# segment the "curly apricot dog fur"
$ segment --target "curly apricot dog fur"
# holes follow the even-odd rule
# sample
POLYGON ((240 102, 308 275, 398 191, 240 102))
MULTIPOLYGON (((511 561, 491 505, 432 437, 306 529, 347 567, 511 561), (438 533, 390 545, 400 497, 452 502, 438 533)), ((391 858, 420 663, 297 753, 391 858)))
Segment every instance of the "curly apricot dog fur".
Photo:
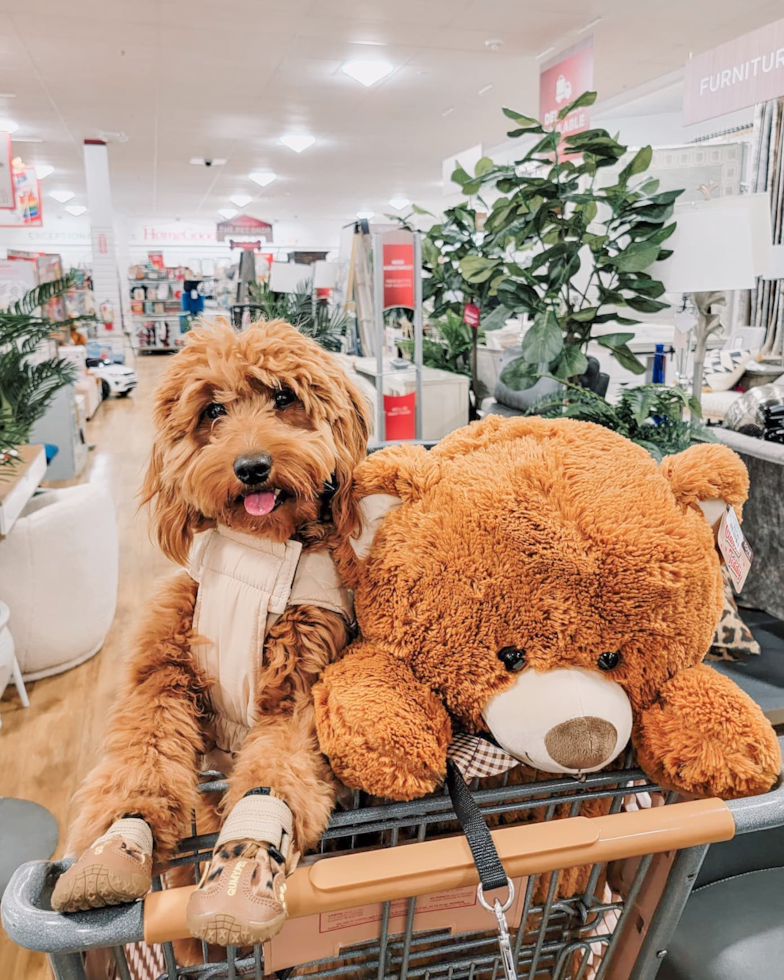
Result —
MULTIPOLYGON (((242 334, 224 326, 195 329, 167 368, 153 410, 156 436, 141 497, 151 508, 153 533, 164 552, 176 563, 186 566, 195 536, 211 528, 228 529, 236 538, 261 537, 275 546, 294 541, 304 555, 330 549, 335 535, 347 535, 355 524, 349 487, 353 468, 364 456, 368 432, 367 409, 361 396, 331 354, 282 321, 255 324, 242 334), (264 456, 257 478, 241 471, 240 461, 264 456)), ((102 759, 77 794, 78 816, 70 832, 69 852, 79 854, 120 817, 141 817, 153 832, 155 858, 165 860, 174 854, 178 840, 189 833, 203 753, 209 748, 212 678, 199 665, 193 649, 204 640, 194 635, 193 622, 200 587, 187 572, 180 572, 162 586, 138 633, 119 698, 109 719, 102 759)), ((235 756, 223 808, 226 813, 251 789, 262 786, 287 803, 293 815, 293 839, 298 851, 314 847, 326 825, 334 802, 333 780, 315 737, 311 687, 348 640, 348 622, 338 612, 305 603, 287 607, 268 629, 255 685, 257 719, 235 756)))

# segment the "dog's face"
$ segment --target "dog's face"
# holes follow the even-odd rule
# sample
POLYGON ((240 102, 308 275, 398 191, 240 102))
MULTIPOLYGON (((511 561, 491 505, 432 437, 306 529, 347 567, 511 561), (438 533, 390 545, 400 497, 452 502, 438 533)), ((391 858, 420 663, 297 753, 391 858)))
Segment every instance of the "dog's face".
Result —
POLYGON ((257 323, 241 334, 224 325, 193 330, 183 350, 172 359, 157 393, 154 414, 156 436, 142 497, 152 504, 154 529, 162 549, 171 559, 184 564, 194 532, 219 523, 244 532, 262 534, 279 541, 318 525, 326 486, 337 485, 331 509, 338 531, 350 531, 339 525, 350 521, 349 484, 353 467, 363 458, 369 429, 366 402, 332 355, 283 321, 257 323))

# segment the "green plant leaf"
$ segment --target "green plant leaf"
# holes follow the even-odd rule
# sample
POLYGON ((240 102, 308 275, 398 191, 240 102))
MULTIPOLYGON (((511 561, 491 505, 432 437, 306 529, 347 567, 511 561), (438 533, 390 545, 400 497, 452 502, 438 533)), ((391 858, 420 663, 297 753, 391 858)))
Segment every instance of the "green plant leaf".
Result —
POLYGON ((652 157, 652 147, 649 145, 640 149, 635 155, 628 165, 622 169, 619 175, 619 181, 627 181, 630 177, 643 172, 649 168, 652 157))
POLYGON ((522 354, 526 361, 535 365, 551 361, 558 356, 563 348, 563 335, 560 322, 552 309, 542 313, 537 314, 532 325, 523 337, 522 344, 522 354))
POLYGON ((501 328, 513 313, 503 305, 500 305, 481 317, 480 327, 486 332, 490 332, 501 328))
POLYGON ((646 370, 646 366, 640 362, 630 349, 625 345, 614 346, 602 345, 608 347, 620 365, 635 374, 643 374, 646 370))
POLYGON ((610 348, 628 344, 628 342, 634 338, 634 333, 624 332, 616 332, 618 333, 605 334, 594 337, 593 339, 602 346, 610 348))
POLYGON ((569 345, 564 347, 553 365, 552 373, 557 377, 564 380, 584 374, 588 367, 588 359, 578 346, 574 345, 569 345))
POLYGON ((492 259, 477 255, 467 255, 461 259, 459 265, 460 271, 467 282, 474 283, 482 283, 489 279, 500 264, 500 259, 492 259))
POLYGON ((684 189, 677 189, 658 193, 650 197, 649 200, 651 203, 663 205, 668 205, 673 203, 684 193, 684 189))
POLYGON ((581 323, 584 322, 589 322, 593 320, 598 311, 599 307, 594 306, 585 308, 571 314, 570 319, 574 320, 581 323))
POLYGON ((658 312, 669 307, 668 303, 644 297, 628 297, 626 300, 626 305, 638 312, 650 314, 658 312))
POLYGON ((515 122, 524 131, 537 130, 544 131, 538 119, 524 115, 506 107, 501 110, 505 116, 515 122))
POLYGON ((597 92, 586 91, 572 102, 560 110, 558 114, 558 119, 562 120, 571 112, 579 108, 590 106, 595 103, 597 96, 597 92))
POLYGON ((647 195, 655 193, 658 189, 660 185, 660 179, 648 179, 639 188, 640 192, 647 195))
POLYGON ((516 391, 528 389, 536 383, 540 376, 536 367, 521 357, 506 364, 499 376, 500 380, 510 389, 516 391))
POLYGON ((635 272, 642 271, 650 266, 657 259, 659 252, 659 245, 650 245, 643 242, 630 245, 611 259, 611 264, 621 272, 635 272))
POLYGON ((415 214, 422 215, 433 216, 431 212, 415 204, 412 204, 412 209, 415 214))
POLYGON ((491 158, 484 156, 477 162, 475 169, 475 177, 481 177, 493 168, 494 164, 491 158))

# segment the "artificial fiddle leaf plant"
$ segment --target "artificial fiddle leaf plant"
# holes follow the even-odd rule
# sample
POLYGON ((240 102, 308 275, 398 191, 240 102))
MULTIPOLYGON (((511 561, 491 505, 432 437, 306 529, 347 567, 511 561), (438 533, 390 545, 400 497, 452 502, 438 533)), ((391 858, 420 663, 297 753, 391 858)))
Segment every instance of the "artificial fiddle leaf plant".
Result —
MULTIPOLYGON (((546 131, 539 121, 507 108, 502 111, 517 125, 508 136, 537 140, 514 165, 496 165, 484 158, 472 177, 458 166, 451 178, 471 197, 487 187, 501 193, 493 203, 480 241, 468 241, 462 227, 471 220, 469 207, 452 208, 445 223, 432 229, 452 248, 450 270, 456 263, 463 279, 472 284, 489 283, 496 301, 512 313, 526 312, 534 319, 523 339, 521 357, 507 364, 501 378, 509 387, 518 390, 532 386, 544 374, 574 383, 587 369, 586 349, 592 340, 606 348, 622 366, 640 375, 646 369, 627 346, 635 334, 625 330, 599 335, 595 328, 612 322, 626 328, 640 321, 618 314, 619 307, 650 314, 668 307, 660 298, 665 287, 646 270, 671 254, 663 245, 676 228, 669 220, 679 191, 658 192, 658 180, 636 178, 648 169, 653 154, 650 145, 639 150, 609 186, 597 186, 598 172, 615 164, 628 150, 604 129, 592 129, 563 138, 557 131, 546 131)), ((561 120, 576 108, 593 104, 597 94, 589 91, 560 111, 561 120)), ((442 288, 437 282, 430 287, 432 296, 442 288)))

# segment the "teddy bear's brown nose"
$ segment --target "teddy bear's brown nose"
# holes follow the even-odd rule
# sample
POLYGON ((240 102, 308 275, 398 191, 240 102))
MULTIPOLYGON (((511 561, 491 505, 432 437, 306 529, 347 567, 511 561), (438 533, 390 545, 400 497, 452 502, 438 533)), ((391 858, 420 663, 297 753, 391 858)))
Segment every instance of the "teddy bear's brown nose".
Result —
POLYGON ((585 716, 566 721, 555 726, 548 731, 544 738, 545 746, 552 759, 560 765, 568 769, 578 770, 591 769, 601 765, 612 757, 618 736, 615 726, 607 720, 592 716, 585 716))

